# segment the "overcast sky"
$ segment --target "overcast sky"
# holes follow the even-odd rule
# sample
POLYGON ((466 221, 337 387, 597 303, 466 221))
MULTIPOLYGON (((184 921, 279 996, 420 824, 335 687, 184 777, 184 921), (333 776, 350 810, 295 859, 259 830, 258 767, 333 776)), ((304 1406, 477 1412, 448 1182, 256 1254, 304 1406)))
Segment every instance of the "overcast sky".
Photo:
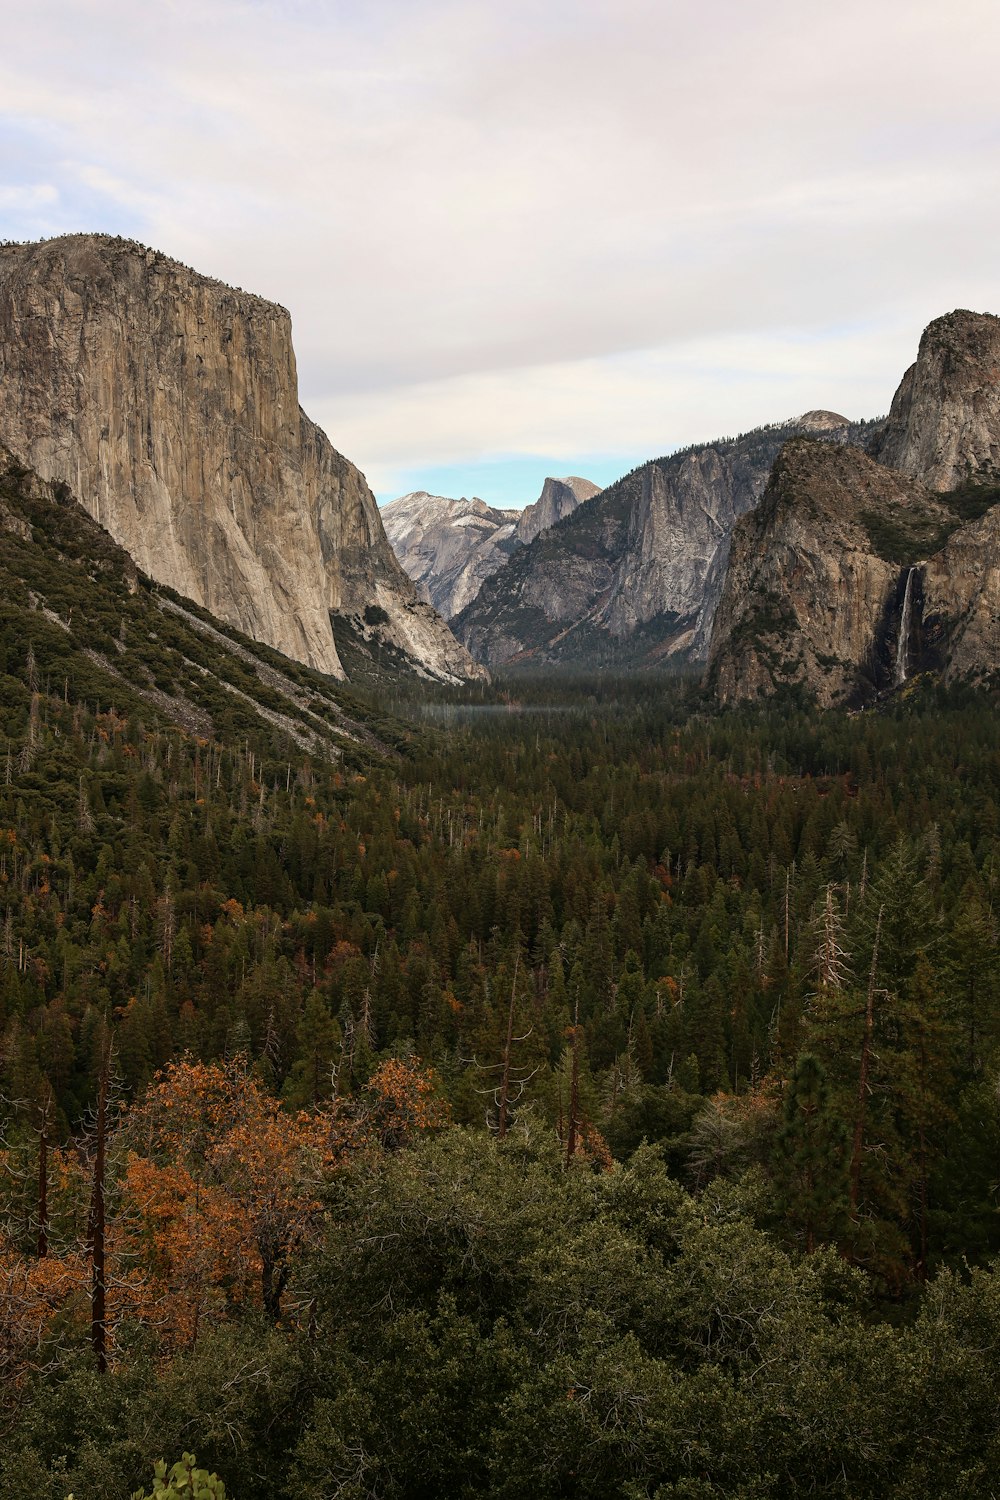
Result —
POLYGON ((18 240, 85 228, 132 235, 206 272, 278 300, 291 309, 303 405, 368 477, 382 501, 413 487, 516 505, 535 499, 545 473, 581 473, 605 483, 644 457, 823 405, 855 417, 883 412, 929 318, 960 305, 1000 313, 1000 4, 987 0, 479 0, 37 0, 4 7, 0 76, 0 235, 18 240))

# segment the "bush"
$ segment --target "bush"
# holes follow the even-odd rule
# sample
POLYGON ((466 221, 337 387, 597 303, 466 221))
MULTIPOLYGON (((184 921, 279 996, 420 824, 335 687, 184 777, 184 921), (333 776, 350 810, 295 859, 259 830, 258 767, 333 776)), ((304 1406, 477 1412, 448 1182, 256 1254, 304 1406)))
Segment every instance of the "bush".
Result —
POLYGON ((168 1474, 165 1461, 160 1460, 154 1466, 154 1488, 149 1496, 143 1491, 135 1491, 131 1500, 226 1500, 224 1483, 217 1476, 195 1466, 196 1462, 194 1455, 186 1453, 173 1465, 168 1474))

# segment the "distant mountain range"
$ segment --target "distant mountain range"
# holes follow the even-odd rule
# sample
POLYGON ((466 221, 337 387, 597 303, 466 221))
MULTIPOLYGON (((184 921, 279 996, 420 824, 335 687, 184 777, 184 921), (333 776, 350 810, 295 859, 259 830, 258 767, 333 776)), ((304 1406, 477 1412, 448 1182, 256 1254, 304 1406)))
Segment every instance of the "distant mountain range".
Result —
POLYGON ((557 665, 583 666, 681 664, 706 660, 713 617, 722 589, 733 525, 761 499, 773 461, 787 439, 806 434, 834 444, 864 443, 873 427, 830 412, 817 411, 743 435, 695 446, 640 466, 511 557, 452 621, 454 631, 477 659, 492 667, 542 668, 557 665))
POLYGON ((244 636, 330 677, 377 681, 401 671, 452 684, 485 677, 488 669, 677 667, 700 671, 723 704, 792 689, 823 704, 865 703, 925 673, 980 683, 1000 678, 1000 318, 959 310, 929 324, 886 418, 863 423, 823 410, 650 460, 602 491, 584 478, 547 479, 538 500, 519 512, 417 492, 379 509, 362 475, 299 408, 289 315, 273 303, 218 283, 134 242, 98 235, 71 235, 36 244, 0 245, 0 442, 8 475, 25 474, 57 503, 77 502, 147 577, 244 636))
POLYGON ((885 419, 858 422, 822 409, 736 437, 703 444, 646 463, 583 503, 548 508, 545 526, 532 538, 513 515, 473 502, 409 496, 386 509, 387 530, 402 560, 476 659, 494 669, 706 667, 709 684, 724 703, 795 687, 822 703, 863 702, 902 686, 924 671, 980 682, 1000 673, 1000 509, 1000 319, 960 310, 930 324, 885 419))
POLYGON ((494 509, 478 498, 450 499, 421 491, 408 494, 382 507, 382 521, 399 561, 425 597, 448 621, 475 598, 485 580, 500 570, 517 550, 601 492, 597 486, 584 478, 546 478, 538 500, 521 511, 494 509))

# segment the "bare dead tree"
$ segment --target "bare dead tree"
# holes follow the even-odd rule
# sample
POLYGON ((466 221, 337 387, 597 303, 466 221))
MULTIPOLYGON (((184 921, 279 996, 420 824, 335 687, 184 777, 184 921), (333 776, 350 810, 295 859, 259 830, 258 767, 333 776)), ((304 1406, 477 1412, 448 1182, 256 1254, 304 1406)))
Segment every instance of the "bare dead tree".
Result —
POLYGON ((487 1114, 487 1123, 500 1140, 505 1137, 510 1127, 512 1113, 523 1098, 528 1085, 539 1069, 516 1064, 514 1057, 514 1047, 528 1040, 534 1028, 530 1027, 522 1034, 516 1035, 514 1030, 517 980, 520 957, 520 952, 516 957, 509 1001, 504 1043, 500 1061, 494 1064, 481 1064, 473 1057, 472 1062, 482 1074, 498 1073, 498 1080, 476 1091, 491 1098, 494 1106, 487 1114))
POLYGON ((108 1368, 107 1355, 106 1204, 106 1155, 108 1112, 108 1095, 111 1067, 111 1035, 109 1030, 105 1038, 102 1054, 98 1092, 91 1220, 90 1253, 92 1272, 91 1322, 91 1341, 99 1373, 105 1374, 108 1368))

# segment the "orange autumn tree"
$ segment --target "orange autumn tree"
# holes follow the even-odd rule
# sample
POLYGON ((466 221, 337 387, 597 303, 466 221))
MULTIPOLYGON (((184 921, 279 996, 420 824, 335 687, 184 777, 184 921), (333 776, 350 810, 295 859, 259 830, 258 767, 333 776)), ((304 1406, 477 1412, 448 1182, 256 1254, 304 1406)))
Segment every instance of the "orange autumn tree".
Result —
POLYGON ((375 1070, 354 1110, 354 1144, 370 1140, 385 1150, 396 1150, 410 1143, 422 1133, 439 1128, 450 1121, 449 1104, 438 1094, 436 1076, 433 1069, 424 1066, 419 1058, 412 1055, 405 1059, 387 1059, 375 1070))
MULTIPOLYGON (((201 1329, 258 1306, 277 1322, 296 1258, 320 1230, 325 1185, 338 1167, 359 1154, 398 1150, 449 1119, 433 1074, 416 1058, 384 1060, 361 1095, 333 1102, 314 1112, 290 1112, 266 1092, 243 1058, 210 1065, 185 1058, 168 1066, 109 1132, 100 1327, 104 1367, 116 1360, 121 1325, 138 1320, 157 1332, 164 1353, 194 1347, 201 1329)), ((26 1374, 46 1366, 93 1326, 93 1164, 79 1151, 48 1150, 49 1233, 46 1253, 39 1253, 29 1207, 36 1186, 28 1150, 17 1172, 2 1158, 12 1189, 0 1202, 0 1403, 15 1398, 26 1374)))
POLYGON ((89 1314, 89 1268, 85 1257, 79 1250, 40 1258, 19 1253, 8 1244, 0 1243, 0 1412, 15 1404, 28 1376, 46 1369, 57 1362, 65 1335, 78 1340, 86 1331, 89 1314))
POLYGON ((135 1254, 142 1259, 169 1312, 175 1340, 193 1341, 202 1318, 228 1314, 241 1304, 257 1300, 276 1322, 294 1255, 317 1222, 321 1207, 319 1192, 338 1158, 340 1143, 329 1120, 317 1114, 287 1114, 239 1059, 210 1065, 186 1059, 170 1065, 151 1085, 142 1103, 131 1111, 127 1129, 132 1147, 125 1174, 121 1224, 135 1254))
POLYGON ((434 1074, 413 1057, 382 1062, 359 1099, 334 1101, 321 1110, 290 1112, 265 1092, 242 1058, 210 1064, 183 1059, 160 1073, 125 1123, 129 1147, 116 1240, 120 1258, 140 1263, 149 1279, 145 1316, 165 1328, 167 1341, 178 1347, 193 1344, 204 1321, 229 1317, 242 1306, 258 1304, 276 1322, 297 1254, 316 1233, 322 1216, 323 1188, 337 1167, 362 1150, 395 1150, 448 1120, 448 1106, 439 1098, 434 1074))
POLYGON ((46 1143, 41 1135, 38 1141, 21 1141, 0 1151, 0 1411, 15 1404, 29 1376, 55 1365, 67 1343, 79 1339, 86 1331, 89 1312, 89 1267, 83 1244, 86 1215, 86 1179, 77 1155, 46 1143))

